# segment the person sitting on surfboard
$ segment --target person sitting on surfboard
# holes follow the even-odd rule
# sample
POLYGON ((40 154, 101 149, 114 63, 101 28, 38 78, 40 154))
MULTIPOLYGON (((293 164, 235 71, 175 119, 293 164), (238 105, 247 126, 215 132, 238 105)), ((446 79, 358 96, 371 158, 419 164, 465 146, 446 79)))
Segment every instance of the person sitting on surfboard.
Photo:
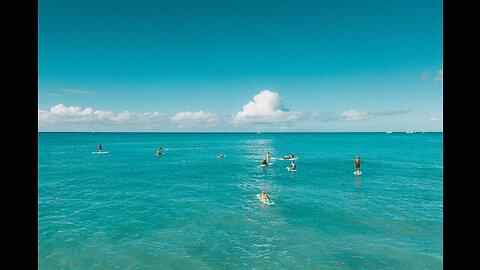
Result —
POLYGON ((102 146, 100 143, 98 146, 98 151, 101 152, 102 150, 102 146))
POLYGON ((357 172, 360 172, 360 161, 361 163, 359 156, 356 156, 355 161, 354 159, 354 164, 357 172))
POLYGON ((270 203, 270 200, 268 196, 265 192, 266 191, 262 191, 262 192, 259 197, 263 199, 268 203, 270 203))
POLYGON ((265 159, 264 158, 262 165, 263 166, 268 166, 267 160, 265 159))

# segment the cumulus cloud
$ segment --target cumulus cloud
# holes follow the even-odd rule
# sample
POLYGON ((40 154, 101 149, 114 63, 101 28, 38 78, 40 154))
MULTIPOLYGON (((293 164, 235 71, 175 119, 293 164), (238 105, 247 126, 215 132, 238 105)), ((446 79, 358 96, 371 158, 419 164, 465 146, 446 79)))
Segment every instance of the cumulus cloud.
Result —
POLYGON ((59 104, 52 107, 51 106, 50 113, 53 115, 58 115, 62 116, 67 115, 84 115, 92 113, 92 109, 90 108, 86 108, 86 109, 82 111, 81 108, 82 107, 75 106, 71 106, 67 107, 62 104, 59 104))
POLYGON ((252 101, 243 106, 243 110, 237 113, 233 118, 233 123, 265 123, 284 122, 296 120, 301 116, 301 112, 291 112, 281 104, 281 98, 278 93, 267 90, 264 90, 254 96, 252 101))
POLYGON ((42 110, 38 110, 39 114, 39 119, 46 120, 82 121, 99 120, 123 121, 135 118, 139 118, 140 114, 132 113, 127 111, 118 113, 110 112, 112 111, 95 110, 89 107, 83 109, 78 106, 66 106, 62 104, 58 104, 52 107, 51 107, 49 111, 42 110))
POLYGON ((444 69, 440 70, 437 72, 437 76, 435 77, 434 81, 443 81, 443 70, 444 69))
MULTIPOLYGON (((233 115, 222 115, 201 111, 194 112, 190 111, 180 112, 176 114, 167 116, 159 112, 152 112, 140 113, 127 111, 117 112, 94 109, 90 107, 70 106, 58 104, 48 109, 38 109, 38 125, 39 131, 176 131, 180 130, 187 131, 258 130, 295 130, 301 122, 316 121, 328 122, 333 121, 342 121, 347 122, 367 120, 376 117, 400 114, 408 111, 404 110, 395 110, 371 112, 351 110, 340 112, 319 112, 309 113, 291 112, 282 106, 280 96, 274 92, 265 90, 254 96, 253 100, 243 106, 243 110, 233 115)), ((434 122, 441 121, 433 117, 430 121, 434 122)))
POLYGON ((119 129, 133 127, 140 127, 143 129, 148 129, 148 127, 140 126, 147 124, 157 124, 164 119, 164 114, 159 112, 137 113, 127 111, 116 113, 111 111, 95 110, 91 107, 83 108, 76 106, 66 106, 62 104, 58 104, 47 110, 38 109, 38 123, 39 129, 52 130, 87 130, 96 129, 103 130, 111 128, 114 129, 119 129))
POLYGON ((218 120, 215 114, 201 111, 195 112, 188 111, 186 112, 181 112, 170 118, 171 122, 186 123, 212 123, 217 121, 218 120))

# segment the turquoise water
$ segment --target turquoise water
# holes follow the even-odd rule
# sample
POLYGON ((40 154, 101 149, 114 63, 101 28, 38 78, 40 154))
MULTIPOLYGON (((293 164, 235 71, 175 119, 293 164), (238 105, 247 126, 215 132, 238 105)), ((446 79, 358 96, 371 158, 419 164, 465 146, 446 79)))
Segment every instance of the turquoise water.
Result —
POLYGON ((443 133, 265 133, 261 134, 163 133, 38 133, 38 269, 443 269, 443 133), (296 173, 286 171, 291 162, 277 160, 268 168, 258 167, 268 150, 276 158, 292 153, 299 156, 296 173), (276 205, 265 205, 254 196, 264 189, 276 205), (362 161, 362 176, 354 176, 353 161, 358 154, 362 161), (110 154, 94 155, 100 142, 110 154), (155 157, 156 150, 162 145, 166 150, 163 156, 155 157), (224 159, 215 158, 220 153, 226 154, 224 159))

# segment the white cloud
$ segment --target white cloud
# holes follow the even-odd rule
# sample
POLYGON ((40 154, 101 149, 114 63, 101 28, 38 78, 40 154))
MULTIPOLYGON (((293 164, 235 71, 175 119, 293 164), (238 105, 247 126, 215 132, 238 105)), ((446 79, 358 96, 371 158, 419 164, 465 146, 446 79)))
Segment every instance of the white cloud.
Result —
POLYGON ((349 121, 355 121, 368 119, 373 117, 373 114, 368 112, 360 112, 352 110, 348 111, 346 111, 341 114, 340 119, 340 120, 349 121))
POLYGON ((96 110, 90 107, 83 108, 78 106, 66 106, 63 104, 57 104, 48 110, 38 108, 38 127, 40 131, 175 131, 179 127, 186 130, 193 129, 207 129, 207 126, 196 125, 208 123, 208 127, 220 122, 221 118, 215 114, 201 111, 195 112, 184 112, 178 113, 172 117, 166 117, 163 113, 157 112, 151 112, 139 113, 127 111, 120 112, 116 112, 101 110, 96 110))
POLYGON ((195 112, 188 111, 186 112, 181 112, 170 118, 170 120, 174 122, 191 123, 212 123, 217 121, 218 120, 215 114, 201 111, 195 112))
POLYGON ((127 111, 119 113, 109 112, 111 111, 93 110, 92 108, 88 107, 82 110, 82 108, 78 106, 66 106, 62 104, 58 104, 50 108, 50 111, 46 114, 42 112, 46 117, 53 119, 60 120, 80 121, 87 120, 104 120, 121 121, 128 120, 137 115, 127 111))
POLYGON ((379 116, 387 116, 400 114, 405 113, 408 111, 406 110, 397 110, 387 111, 367 112, 360 112, 352 110, 348 111, 346 111, 341 114, 336 120, 347 121, 357 121, 364 120, 379 116))
POLYGON ((435 77, 434 81, 443 81, 443 70, 444 69, 440 70, 437 72, 437 76, 435 77))
MULTIPOLYGON (((179 131, 179 128, 183 131, 223 131, 227 130, 234 131, 259 130, 263 131, 272 130, 282 131, 288 130, 293 131, 310 121, 333 122, 337 121, 344 122, 360 121, 380 116, 396 115, 407 112, 406 110, 396 110, 371 112, 351 110, 340 112, 316 112, 312 113, 290 112, 280 104, 281 99, 278 93, 265 90, 254 96, 253 100, 243 106, 243 110, 233 115, 222 115, 201 111, 194 112, 187 111, 167 116, 159 112, 150 112, 140 113, 127 111, 117 112, 102 110, 97 110, 91 107, 69 106, 58 104, 48 109, 38 108, 38 131, 179 131)), ((435 122, 442 121, 432 117, 430 121, 435 122)))
POLYGON ((39 123, 44 122, 48 122, 49 116, 49 112, 47 111, 38 109, 38 121, 39 123))
POLYGON ((324 112, 322 113, 315 112, 315 113, 306 114, 305 120, 310 120, 315 121, 319 120, 324 122, 335 121, 357 121, 364 120, 379 116, 387 116, 400 114, 408 112, 405 110, 395 110, 387 111, 367 112, 363 112, 352 110, 348 110, 350 111, 345 111, 341 113, 324 112))
POLYGON ((233 118, 233 123, 260 123, 264 122, 268 123, 279 122, 284 122, 296 120, 301 116, 301 112, 289 112, 288 109, 284 108, 281 103, 281 98, 278 93, 267 90, 264 90, 254 96, 252 101, 243 106, 243 110, 237 113, 233 118))
POLYGON ((78 106, 66 106, 62 104, 58 104, 47 110, 38 109, 38 123, 39 129, 50 130, 56 131, 57 130, 87 130, 96 129, 103 130, 111 128, 113 130, 125 128, 138 127, 142 129, 148 129, 148 126, 141 126, 144 125, 153 125, 158 124, 164 120, 164 114, 159 112, 141 113, 135 113, 127 111, 117 113, 109 111, 98 110, 88 107, 83 109, 78 106))
POLYGON ((62 104, 59 104, 52 107, 51 106, 50 113, 52 113, 54 115, 73 115, 78 114, 81 108, 77 106, 71 106, 67 107, 62 104))

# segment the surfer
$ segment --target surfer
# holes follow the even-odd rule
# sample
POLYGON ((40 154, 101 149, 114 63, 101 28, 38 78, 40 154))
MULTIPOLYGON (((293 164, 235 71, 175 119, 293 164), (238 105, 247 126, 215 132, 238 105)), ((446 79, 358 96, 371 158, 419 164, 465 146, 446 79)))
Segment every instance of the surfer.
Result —
POLYGON ((357 172, 360 172, 360 161, 361 163, 359 156, 356 156, 355 161, 354 159, 354 164, 357 172))
POLYGON ((267 160, 265 158, 262 163, 262 166, 268 166, 267 160))
POLYGON ((292 160, 291 165, 290 171, 291 170, 296 170, 296 165, 292 160))
POLYGON ((157 156, 158 156, 162 154, 163 154, 163 146, 159 146, 161 147, 157 150, 157 156))
POLYGON ((219 158, 224 158, 224 154, 219 154, 221 155, 217 156, 219 158))
POLYGON ((264 192, 266 191, 261 191, 263 192, 259 195, 259 199, 260 198, 264 199, 267 203, 271 203, 270 202, 269 196, 264 192))
POLYGON ((267 152, 266 159, 268 162, 270 159, 270 152, 267 152))
POLYGON ((100 143, 98 146, 98 152, 101 152, 102 150, 102 146, 100 143))

